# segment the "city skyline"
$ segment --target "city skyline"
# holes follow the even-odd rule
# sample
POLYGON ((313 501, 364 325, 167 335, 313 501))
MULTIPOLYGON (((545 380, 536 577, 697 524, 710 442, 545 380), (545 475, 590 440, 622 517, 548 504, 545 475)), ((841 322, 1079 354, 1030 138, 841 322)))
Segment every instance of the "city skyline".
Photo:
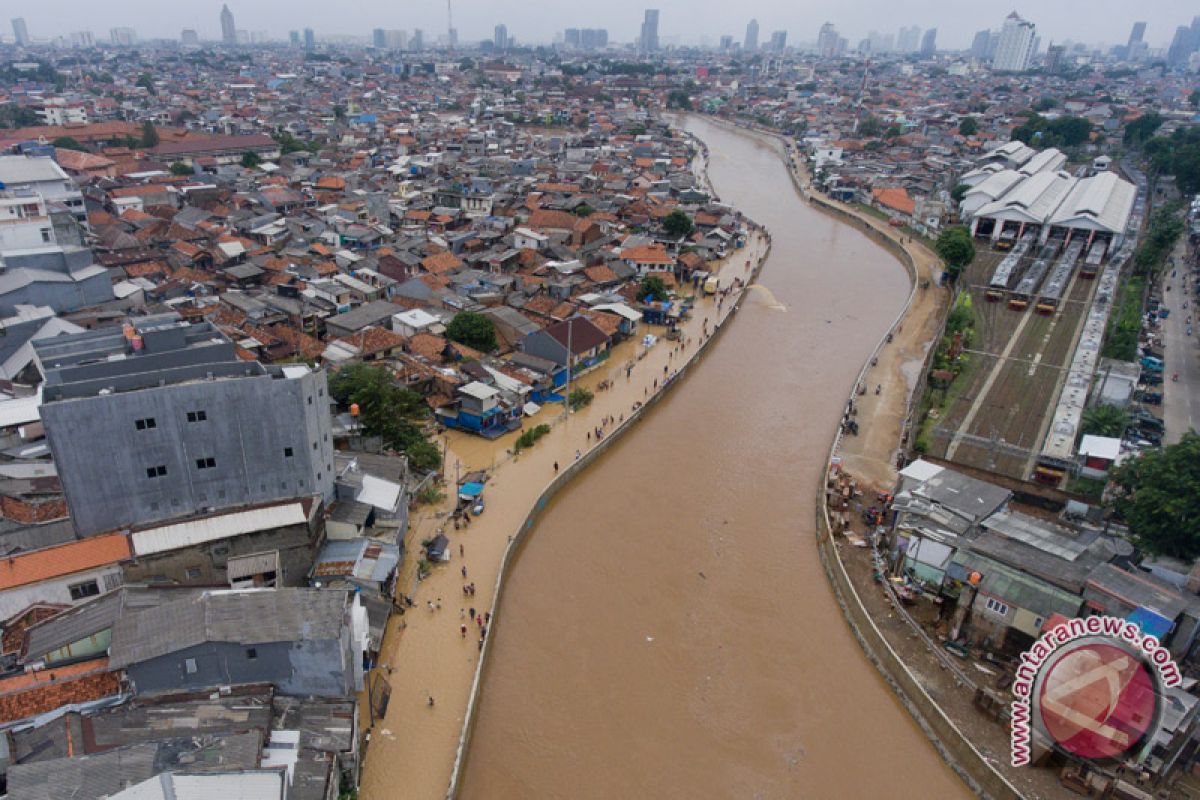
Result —
MULTIPOLYGON (((942 0, 912 0, 900 11, 883 0, 855 0, 840 4, 784 4, 775 0, 737 8, 711 0, 688 3, 659 2, 658 47, 716 43, 721 36, 731 34, 737 39, 752 16, 758 20, 762 29, 787 31, 792 45, 815 44, 819 27, 814 19, 829 20, 853 44, 878 29, 897 30, 909 24, 938 29, 938 47, 949 50, 966 50, 984 19, 974 10, 942 0)), ((195 29, 203 41, 220 41, 220 4, 206 0, 180 0, 166 14, 160 5, 138 0, 123 3, 119 10, 69 0, 47 3, 23 11, 32 41, 39 42, 81 30, 104 31, 118 26, 136 29, 139 39, 178 39, 181 29, 195 29)), ((453 11, 464 22, 457 26, 458 40, 466 45, 492 39, 495 25, 504 24, 526 44, 551 43, 568 27, 608 28, 612 42, 638 44, 647 4, 644 0, 617 0, 607 6, 604 15, 551 5, 537 8, 510 0, 486 3, 481 0, 458 0, 453 11)), ((448 28, 446 9, 436 3, 403 15, 383 3, 364 3, 354 28, 349 27, 345 17, 322 3, 300 0, 284 8, 271 3, 237 4, 231 9, 244 30, 266 31, 272 40, 283 41, 299 26, 312 28, 320 37, 351 37, 369 40, 373 28, 425 29, 430 44, 445 36, 448 28)), ((1144 40, 1150 48, 1167 48, 1178 26, 1188 24, 1193 13, 1178 1, 1151 9, 1133 9, 1119 0, 1098 0, 1085 18, 1057 6, 1000 8, 987 26, 997 29, 1010 10, 1035 23, 1044 42, 1068 40, 1096 45, 1124 45, 1133 22, 1147 22, 1144 40)))

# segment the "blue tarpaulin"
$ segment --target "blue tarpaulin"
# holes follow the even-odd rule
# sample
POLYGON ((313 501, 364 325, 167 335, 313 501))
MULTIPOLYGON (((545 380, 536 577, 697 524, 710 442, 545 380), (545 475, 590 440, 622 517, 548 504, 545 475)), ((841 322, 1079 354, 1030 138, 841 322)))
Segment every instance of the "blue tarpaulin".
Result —
POLYGON ((470 482, 462 485, 459 490, 460 496, 473 498, 481 495, 484 489, 484 484, 476 482, 470 482))
POLYGON ((1161 641, 1171 630, 1174 626, 1172 621, 1144 607, 1138 607, 1127 617, 1127 621, 1133 622, 1139 626, 1144 634, 1153 635, 1161 641))

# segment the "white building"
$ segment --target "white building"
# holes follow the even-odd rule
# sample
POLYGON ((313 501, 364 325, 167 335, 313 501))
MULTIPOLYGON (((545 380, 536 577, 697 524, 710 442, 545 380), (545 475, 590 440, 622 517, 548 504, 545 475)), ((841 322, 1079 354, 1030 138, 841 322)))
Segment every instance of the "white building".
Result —
POLYGON ((51 220, 44 201, 38 196, 16 196, 9 193, 0 193, 0 253, 13 250, 21 250, 40 247, 55 243, 55 237, 51 220))
POLYGON ((1029 69, 1035 51, 1036 27, 1033 23, 1022 19, 1015 11, 1006 18, 999 36, 999 41, 992 65, 994 70, 1000 71, 1023 72, 1029 69))
POLYGON ((60 204, 68 208, 77 219, 86 222, 86 211, 82 194, 74 182, 53 159, 46 157, 17 156, 0 156, 0 188, 9 190, 15 195, 39 194, 48 205, 60 204))

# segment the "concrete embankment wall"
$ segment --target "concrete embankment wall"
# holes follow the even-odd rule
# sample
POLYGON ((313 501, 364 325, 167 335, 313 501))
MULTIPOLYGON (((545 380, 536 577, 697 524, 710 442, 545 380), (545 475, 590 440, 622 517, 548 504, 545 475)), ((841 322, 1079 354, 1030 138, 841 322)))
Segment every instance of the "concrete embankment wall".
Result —
MULTIPOLYGON (((826 472, 817 491, 817 536, 819 555, 838 602, 851 629, 867 656, 944 759, 977 795, 998 800, 1021 798, 1021 794, 969 741, 963 733, 938 705, 887 641, 864 605, 844 566, 832 532, 825 496, 825 481, 829 468, 837 454, 843 435, 839 427, 831 445, 826 472)), ((907 314, 917 290, 918 273, 911 256, 900 244, 862 219, 818 196, 805 192, 789 164, 789 173, 798 192, 816 207, 857 227, 894 254, 909 274, 912 285, 907 301, 887 332, 891 335, 907 314)), ((887 341, 886 333, 862 367, 854 386, 862 383, 871 360, 877 357, 887 341)), ((935 348, 930 348, 921 375, 926 373, 935 348)), ((730 128, 742 127, 720 120, 709 120, 730 128)), ((769 132, 755 131, 765 136, 778 136, 769 132)), ((910 399, 909 417, 914 402, 910 399)))
MULTIPOLYGON (((477 718, 480 693, 486 670, 487 661, 496 629, 503 620, 500 608, 510 569, 515 562, 542 512, 553 497, 628 432, 677 385, 684 379, 705 353, 719 338, 740 307, 748 285, 754 282, 770 254, 771 246, 768 239, 767 248, 754 265, 749 279, 724 321, 715 327, 709 338, 701 343, 695 354, 685 362, 673 379, 647 400, 608 435, 555 477, 541 494, 518 531, 512 536, 501 563, 491 605, 493 616, 476 671, 456 755, 455 762, 446 796, 451 799, 457 796, 465 767, 468 747, 477 718)), ((747 219, 752 235, 763 230, 747 219)))

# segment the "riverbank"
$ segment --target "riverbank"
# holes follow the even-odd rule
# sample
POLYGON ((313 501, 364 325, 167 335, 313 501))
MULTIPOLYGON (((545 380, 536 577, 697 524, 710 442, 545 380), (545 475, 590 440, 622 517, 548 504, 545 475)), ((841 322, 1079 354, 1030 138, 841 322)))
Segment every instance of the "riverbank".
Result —
MULTIPOLYGON (((405 797, 429 798, 455 794, 489 650, 502 616, 497 611, 507 569, 514 560, 537 513, 550 497, 625 432, 671 387, 675 387, 740 304, 745 288, 770 251, 769 235, 754 230, 746 246, 716 266, 725 287, 741 277, 742 290, 723 297, 699 298, 690 318, 680 325, 683 337, 678 343, 661 338, 647 350, 636 339, 620 344, 601 366, 573 382, 594 392, 592 404, 564 418, 559 408, 547 408, 530 422, 552 424, 552 430, 531 449, 513 458, 510 452, 516 433, 492 442, 459 434, 447 436, 446 474, 455 476, 476 469, 488 469, 487 511, 466 528, 451 531, 446 524, 451 501, 415 516, 407 541, 409 556, 399 584, 414 599, 414 607, 391 622, 381 652, 381 672, 392 686, 386 715, 373 726, 361 785, 363 798, 391 797, 401 785, 405 797), (426 580, 413 580, 421 542, 442 530, 450 539, 451 563, 435 567, 426 580), (465 620, 471 610, 487 618, 484 626, 465 620), (465 597, 462 586, 474 583, 476 593, 465 597)), ((646 326, 643 332, 663 333, 659 327, 646 326)))
MULTIPOLYGON (((964 733, 962 725, 989 724, 978 719, 961 685, 974 686, 974 682, 938 655, 932 644, 920 638, 913 647, 914 629, 894 600, 886 602, 875 589, 867 551, 855 552, 851 572, 840 551, 845 540, 834 535, 825 500, 824 480, 818 491, 818 544, 825 569, 842 611, 862 648, 945 760, 978 795, 997 798, 1016 798, 1025 793, 1041 797, 1048 787, 1041 775, 1021 774, 1023 790, 1019 790, 999 769, 1007 740, 1002 731, 987 730, 981 747, 964 733)), ((863 367, 848 403, 861 430, 857 437, 839 429, 829 450, 828 463, 855 477, 866 495, 894 488, 918 384, 928 369, 928 358, 942 327, 950 296, 946 289, 933 290, 942 266, 934 253, 877 218, 813 192, 804 162, 793 148, 772 135, 756 132, 774 143, 785 160, 796 191, 811 204, 839 218, 848 219, 888 245, 908 270, 913 285, 904 307, 863 367), (882 389, 877 395, 871 388, 872 380, 882 389), (919 288, 927 280, 930 288, 919 288)))

